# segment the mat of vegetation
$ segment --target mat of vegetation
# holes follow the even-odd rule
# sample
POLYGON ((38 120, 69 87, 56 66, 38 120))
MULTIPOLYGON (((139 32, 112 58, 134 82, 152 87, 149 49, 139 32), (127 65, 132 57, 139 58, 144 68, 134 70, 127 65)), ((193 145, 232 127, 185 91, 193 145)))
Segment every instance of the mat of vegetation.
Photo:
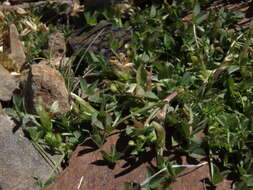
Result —
MULTIPOLYGON (((207 13, 201 11, 200 6, 205 5, 211 1, 178 0, 171 4, 157 0, 140 9, 124 15, 114 9, 110 9, 81 13, 80 17, 84 26, 94 26, 102 20, 106 20, 124 28, 131 28, 133 32, 132 42, 128 45, 126 59, 119 59, 120 64, 104 60, 101 56, 85 51, 76 57, 71 65, 73 72, 68 69, 62 69, 72 99, 72 108, 70 112, 57 118, 51 118, 49 113, 41 110, 39 116, 28 115, 20 109, 21 102, 15 99, 16 109, 9 109, 10 114, 28 118, 33 121, 33 127, 26 128, 34 142, 52 152, 64 154, 66 159, 77 145, 90 138, 96 143, 105 159, 113 163, 124 156, 136 156, 148 150, 156 151, 155 159, 158 170, 149 170, 149 176, 161 170, 165 171, 140 188, 144 190, 163 189, 183 170, 171 167, 177 163, 174 155, 185 155, 195 159, 208 161, 210 169, 211 182, 214 186, 226 178, 232 180, 234 189, 253 189, 252 162, 253 130, 253 24, 246 30, 234 31, 237 21, 244 16, 221 8, 211 10, 207 13), (127 136, 129 140, 124 150, 118 151, 115 146, 111 147, 111 152, 103 152, 103 144, 107 137, 115 132, 119 132, 123 135, 127 136), (192 10, 192 19, 186 22, 182 18, 192 10)), ((33 45, 26 47, 29 52, 28 61, 43 55, 40 49, 44 42, 45 36, 38 32, 27 35, 23 40, 34 40, 33 45)), ((67 37, 71 32, 71 25, 53 25, 57 22, 52 19, 47 21, 52 30, 61 30, 67 37)), ((37 22, 41 22, 35 12, 31 17, 37 22)), ((111 49, 116 52, 117 44, 111 44, 111 49)))

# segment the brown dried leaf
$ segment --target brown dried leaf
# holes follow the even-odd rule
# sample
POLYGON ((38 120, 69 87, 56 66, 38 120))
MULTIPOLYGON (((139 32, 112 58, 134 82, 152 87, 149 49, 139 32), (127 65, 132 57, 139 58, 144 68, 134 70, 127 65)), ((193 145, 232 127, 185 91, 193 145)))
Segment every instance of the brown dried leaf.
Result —
POLYGON ((71 16, 75 17, 76 15, 77 17, 79 12, 83 12, 84 10, 84 6, 79 4, 80 3, 74 2, 72 12, 71 11, 71 16))
POLYGON ((26 15, 27 13, 23 8, 18 7, 17 6, 16 11, 19 15, 26 15))
POLYGON ((4 21, 5 17, 4 13, 1 11, 0 12, 0 21, 4 21))

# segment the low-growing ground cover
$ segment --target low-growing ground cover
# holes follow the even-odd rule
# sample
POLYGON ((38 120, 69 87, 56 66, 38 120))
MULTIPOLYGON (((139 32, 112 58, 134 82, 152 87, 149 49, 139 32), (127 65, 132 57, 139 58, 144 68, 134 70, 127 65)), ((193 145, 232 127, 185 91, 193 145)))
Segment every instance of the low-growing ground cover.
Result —
MULTIPOLYGON (((233 181, 233 189, 251 189, 253 185, 252 167, 253 113, 253 83, 252 42, 253 27, 251 23, 247 29, 237 30, 241 27, 237 23, 244 15, 221 8, 203 12, 200 7, 204 7, 211 1, 175 1, 171 4, 165 1, 155 0, 138 9, 133 6, 133 11, 122 14, 119 9, 111 8, 104 10, 85 12, 80 15, 81 23, 85 26, 94 26, 102 20, 106 20, 124 28, 131 28, 133 33, 132 42, 127 45, 127 55, 117 55, 109 61, 98 55, 85 50, 74 56, 69 67, 60 69, 68 86, 72 104, 72 110, 65 115, 54 118, 43 109, 37 109, 38 117, 26 114, 22 108, 22 101, 17 98, 14 99, 15 109, 8 109, 10 114, 28 118, 32 120, 32 127, 25 128, 31 139, 38 147, 42 147, 53 153, 62 154, 66 160, 75 147, 90 138, 94 141, 104 158, 111 163, 116 163, 121 157, 130 156, 138 157, 141 153, 151 150, 156 152, 154 158, 157 168, 148 170, 150 176, 162 170, 158 177, 151 179, 139 188, 144 190, 159 189, 166 189, 183 169, 174 168, 173 165, 179 164, 175 158, 179 155, 184 155, 198 162, 207 161, 210 169, 211 183, 213 187, 226 178, 233 181), (110 152, 103 151, 103 144, 108 136, 119 131, 128 141, 120 151, 113 145, 110 152), (191 19, 183 19, 191 12, 191 19)), ((48 57, 41 49, 46 38, 41 32, 34 32, 24 37, 29 61, 41 56, 48 57)), ((31 17, 38 25, 44 19, 51 29, 63 31, 67 38, 75 26, 70 21, 70 25, 61 24, 55 25, 60 20, 48 20, 38 17, 36 10, 31 17)), ((116 52, 119 43, 111 43, 111 50, 116 52)))

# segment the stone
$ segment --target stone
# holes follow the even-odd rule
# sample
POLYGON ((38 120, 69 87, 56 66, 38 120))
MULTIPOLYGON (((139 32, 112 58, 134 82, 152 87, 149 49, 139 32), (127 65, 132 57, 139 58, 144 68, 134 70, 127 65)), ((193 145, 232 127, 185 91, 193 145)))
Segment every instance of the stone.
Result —
MULTIPOLYGON (((189 190, 199 190, 210 189, 213 187, 210 187, 210 180, 211 180, 209 168, 208 164, 205 165, 197 168, 190 168, 186 169, 181 173, 177 176, 176 180, 172 183, 170 187, 171 189, 180 190, 186 189, 189 190)), ((214 189, 219 190, 226 190, 231 189, 231 187, 232 181, 226 180, 225 180, 216 185, 218 186, 214 189)), ((183 158, 183 164, 188 164, 185 158, 183 158)))
MULTIPOLYGON (((221 0, 217 0, 215 1, 214 1, 207 6, 203 7, 203 11, 208 14, 211 11, 218 10, 222 8, 226 9, 229 11, 244 15, 242 18, 238 19, 238 20, 237 24, 241 27, 236 26, 236 28, 230 29, 229 32, 234 32, 238 30, 247 29, 249 28, 251 21, 253 17, 253 2, 251 1, 247 1, 239 0, 237 1, 233 0, 227 1, 221 0)), ((192 18, 192 13, 188 13, 183 19, 184 24, 188 24, 191 22, 192 18)))
POLYGON ((25 63, 26 57, 25 55, 23 46, 19 38, 19 34, 15 25, 16 24, 10 24, 9 26, 9 30, 8 35, 5 39, 4 46, 4 50, 3 48, 4 53, 8 53, 12 56, 11 57, 15 63, 16 69, 15 71, 18 72, 21 70, 25 63))
MULTIPOLYGON (((86 141, 84 145, 77 147, 75 151, 72 155, 69 162, 69 166, 63 171, 57 179, 55 183, 48 186, 45 190, 61 190, 65 189, 92 190, 122 190, 125 182, 132 183, 130 182, 139 184, 146 179, 146 168, 154 157, 154 154, 149 152, 146 153, 138 160, 127 158, 129 159, 121 159, 117 161, 115 165, 111 164, 104 160, 99 150, 94 148, 94 144, 90 141, 86 141)), ((113 135, 108 137, 106 142, 103 147, 106 152, 110 152, 110 146, 113 144, 120 147, 122 142, 125 143, 129 142, 125 138, 120 139, 118 135, 113 135)))
MULTIPOLYGON (((118 160, 115 165, 111 165, 103 159, 98 149, 95 149, 91 142, 87 141, 84 145, 78 147, 72 155, 69 162, 69 166, 60 174, 55 183, 48 186, 45 190, 79 189, 77 190, 123 190, 123 186, 124 182, 130 182, 140 184, 147 178, 145 169, 151 162, 154 167, 154 160, 155 154, 149 153, 144 155, 142 161, 132 161, 125 159, 118 160)), ((208 164, 197 168, 189 168, 180 173, 175 180, 170 186, 171 189, 180 190, 198 190, 211 188, 209 184, 210 180, 209 169, 208 164)), ((111 144, 117 145, 119 140, 117 135, 109 136, 102 149, 109 153, 111 144)), ((216 186, 216 189, 223 190, 231 189, 232 181, 225 180, 216 186)), ((181 156, 182 164, 198 164, 205 161, 195 160, 196 163, 189 163, 185 156, 181 156)), ((121 140, 126 143, 129 142, 125 139, 121 140)))
POLYGON ((66 48, 65 39, 63 34, 59 32, 55 32, 51 34, 50 33, 48 43, 48 47, 50 54, 51 57, 61 57, 65 54, 66 50, 66 48))
POLYGON ((24 82, 24 90, 25 104, 26 108, 29 113, 36 113, 36 107, 40 105, 47 111, 49 111, 53 103, 58 102, 58 111, 55 113, 63 114, 69 111, 70 107, 68 93, 65 83, 64 79, 60 73, 56 70, 47 65, 39 64, 35 64, 31 65, 29 71, 25 72, 25 76, 26 80, 24 82))
POLYGON ((117 54, 122 53, 126 53, 125 45, 131 42, 132 38, 132 30, 128 29, 121 28, 113 24, 109 23, 105 21, 103 21, 98 24, 89 30, 78 29, 70 36, 68 42, 72 50, 76 53, 80 53, 80 50, 86 50, 88 48, 89 51, 102 55, 106 60, 109 60, 111 56, 115 56, 115 54, 111 49, 111 43, 115 43, 116 41, 121 42, 118 44, 118 48, 116 51, 117 54))
POLYGON ((50 59, 44 59, 39 62, 39 64, 44 64, 52 66, 54 68, 60 68, 67 67, 70 59, 65 56, 66 51, 66 47, 65 38, 63 34, 59 32, 55 32, 49 35, 48 44, 48 48, 44 51, 46 52, 50 55, 50 59))
POLYGON ((34 177, 38 177, 45 181, 50 173, 51 169, 47 163, 39 153, 35 149, 30 141, 22 135, 19 129, 14 135, 13 130, 15 124, 9 117, 2 113, 0 116, 0 145, 1 149, 0 154, 0 190, 40 190, 40 187, 36 183, 34 177))
POLYGON ((14 90, 18 87, 16 79, 0 64, 0 96, 0 100, 5 101, 10 101, 13 95, 14 90))

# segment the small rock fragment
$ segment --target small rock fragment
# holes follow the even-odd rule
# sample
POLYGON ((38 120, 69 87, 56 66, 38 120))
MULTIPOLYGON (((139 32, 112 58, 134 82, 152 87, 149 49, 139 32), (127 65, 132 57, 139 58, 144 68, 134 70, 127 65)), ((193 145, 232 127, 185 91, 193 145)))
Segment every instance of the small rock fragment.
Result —
POLYGON ((48 43, 50 54, 53 57, 60 57, 64 55, 66 51, 66 48, 65 39, 62 33, 58 32, 53 32, 55 33, 52 33, 49 37, 48 43))
POLYGON ((65 39, 63 34, 59 32, 54 32, 49 36, 48 45, 48 49, 50 57, 50 60, 46 61, 49 62, 46 64, 48 64, 55 68, 59 68, 61 66, 66 66, 68 61, 66 57, 65 58, 66 46, 65 39))
POLYGON ((9 30, 8 37, 4 40, 6 40, 4 44, 4 53, 8 53, 11 54, 12 59, 15 61, 17 69, 17 72, 19 72, 23 66, 24 66, 26 57, 25 55, 23 46, 19 38, 19 34, 15 25, 14 24, 10 24, 9 26, 9 30))
POLYGON ((36 107, 40 105, 44 107, 48 111, 50 111, 51 106, 54 102, 58 102, 59 109, 57 113, 63 114, 70 110, 70 106, 69 101, 67 88, 66 88, 64 79, 60 73, 56 70, 46 65, 40 64, 32 65, 29 71, 25 73, 25 78, 26 78, 24 86, 24 94, 27 111, 31 113, 35 113, 36 107))

